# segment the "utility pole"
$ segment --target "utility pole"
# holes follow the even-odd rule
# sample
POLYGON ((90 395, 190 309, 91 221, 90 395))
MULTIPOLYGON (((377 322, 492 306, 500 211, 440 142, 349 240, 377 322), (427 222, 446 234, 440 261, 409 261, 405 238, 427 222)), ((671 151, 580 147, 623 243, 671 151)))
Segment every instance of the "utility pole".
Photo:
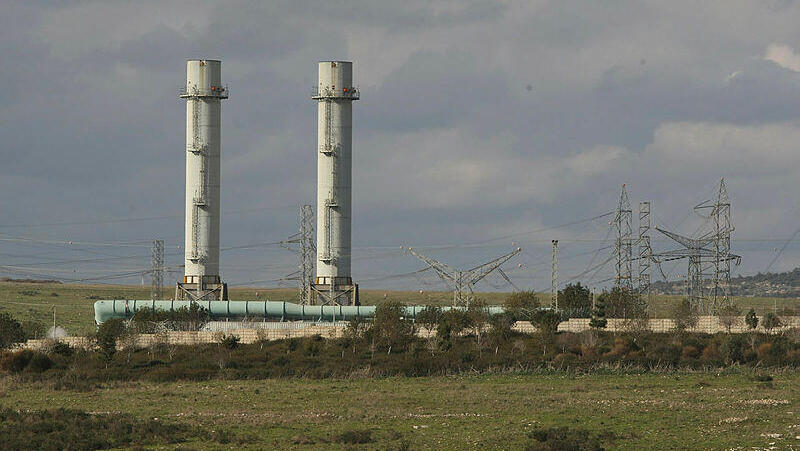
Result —
POLYGON ((151 300, 158 300, 163 298, 164 263, 164 241, 159 239, 153 241, 152 248, 152 261, 151 284, 151 300))
POLYGON ((558 309, 558 240, 552 240, 552 261, 551 284, 551 301, 550 303, 552 308, 558 309))

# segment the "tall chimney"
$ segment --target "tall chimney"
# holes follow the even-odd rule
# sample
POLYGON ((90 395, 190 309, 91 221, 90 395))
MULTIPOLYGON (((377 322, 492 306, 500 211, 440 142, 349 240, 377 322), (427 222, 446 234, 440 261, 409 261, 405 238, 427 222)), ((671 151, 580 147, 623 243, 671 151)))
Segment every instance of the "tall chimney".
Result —
POLYGON ((186 86, 179 96, 186 100, 186 157, 185 212, 185 276, 176 289, 176 299, 207 300, 227 300, 227 286, 221 281, 219 269, 220 235, 220 154, 221 144, 220 133, 221 99, 228 99, 228 92, 221 80, 221 62, 217 60, 187 60, 186 86))
POLYGON ((312 291, 312 297, 315 303, 343 305, 358 304, 358 287, 353 282, 351 276, 351 208, 352 184, 352 102, 359 99, 359 91, 352 83, 352 62, 324 61, 318 63, 318 85, 314 88, 312 98, 318 101, 318 143, 317 240, 317 274, 312 291))

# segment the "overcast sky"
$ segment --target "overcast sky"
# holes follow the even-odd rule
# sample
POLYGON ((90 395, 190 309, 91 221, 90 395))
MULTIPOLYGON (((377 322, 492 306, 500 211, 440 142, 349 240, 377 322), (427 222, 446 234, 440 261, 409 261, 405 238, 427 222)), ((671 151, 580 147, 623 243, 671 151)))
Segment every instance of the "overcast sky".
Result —
MULTIPOLYGON (((544 228, 583 220, 614 210, 621 185, 626 182, 635 212, 638 201, 651 200, 655 225, 692 235, 704 222, 690 212, 693 206, 712 197, 721 176, 728 181, 735 227, 733 249, 744 258, 733 274, 763 272, 800 224, 796 195, 800 166, 800 4, 791 0, 723 1, 356 1, 312 2, 294 0, 261 2, 64 2, 4 1, 0 7, 0 259, 5 275, 49 275, 67 280, 100 278, 148 268, 150 239, 166 239, 169 265, 182 265, 185 103, 177 97, 189 58, 220 59, 231 95, 223 104, 222 157, 222 248, 279 241, 296 231, 299 205, 314 202, 316 174, 316 107, 310 97, 318 60, 352 60, 361 98, 354 107, 353 277, 365 288, 442 288, 433 277, 393 277, 423 267, 399 248, 411 245, 456 266, 470 267, 521 246, 526 252, 506 266, 519 287, 549 288, 550 239, 560 239, 562 283, 608 258, 608 217, 540 232, 544 228)), ((232 285, 271 285, 296 268, 295 255, 277 246, 223 251, 222 276, 232 285)), ((800 247, 790 244, 771 269, 784 271, 800 265, 800 247)), ((597 285, 612 275, 610 265, 580 279, 597 285)), ((683 263, 664 267, 672 278, 687 271, 683 263)), ((495 276, 482 289, 509 289, 495 276)), ((655 251, 675 247, 654 234, 655 251)), ((104 281, 139 281, 138 276, 104 281)))

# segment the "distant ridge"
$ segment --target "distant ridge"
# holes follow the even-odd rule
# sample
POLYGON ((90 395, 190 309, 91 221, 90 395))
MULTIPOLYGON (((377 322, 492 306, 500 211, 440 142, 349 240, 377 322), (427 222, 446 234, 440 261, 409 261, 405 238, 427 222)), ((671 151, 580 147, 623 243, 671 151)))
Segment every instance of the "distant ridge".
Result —
MULTIPOLYGON (((749 276, 739 276, 731 279, 731 294, 738 296, 781 297, 800 297, 800 267, 787 272, 775 273, 759 273, 749 276)), ((652 283, 653 293, 660 294, 685 295, 685 281, 659 281, 652 283)))
POLYGON ((5 282, 28 283, 52 284, 61 284, 62 282, 57 280, 47 279, 20 279, 5 277, 0 277, 0 282, 5 282))

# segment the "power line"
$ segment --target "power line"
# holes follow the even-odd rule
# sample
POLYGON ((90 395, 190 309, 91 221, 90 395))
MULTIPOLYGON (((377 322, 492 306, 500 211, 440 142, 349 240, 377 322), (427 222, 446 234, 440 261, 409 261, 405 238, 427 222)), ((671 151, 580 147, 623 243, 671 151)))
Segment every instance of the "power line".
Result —
MULTIPOLYGON (((0 224, 0 228, 22 228, 45 227, 63 226, 86 225, 115 224, 119 223, 149 221, 184 218, 183 214, 176 214, 172 215, 166 215, 146 217, 139 217, 112 219, 101 220, 103 219, 88 221, 70 221, 47 223, 13 224, 0 224)), ((232 214, 249 213, 278 209, 293 208, 293 206, 275 206, 273 207, 263 207, 257 208, 225 211, 221 212, 228 215, 232 214)))

